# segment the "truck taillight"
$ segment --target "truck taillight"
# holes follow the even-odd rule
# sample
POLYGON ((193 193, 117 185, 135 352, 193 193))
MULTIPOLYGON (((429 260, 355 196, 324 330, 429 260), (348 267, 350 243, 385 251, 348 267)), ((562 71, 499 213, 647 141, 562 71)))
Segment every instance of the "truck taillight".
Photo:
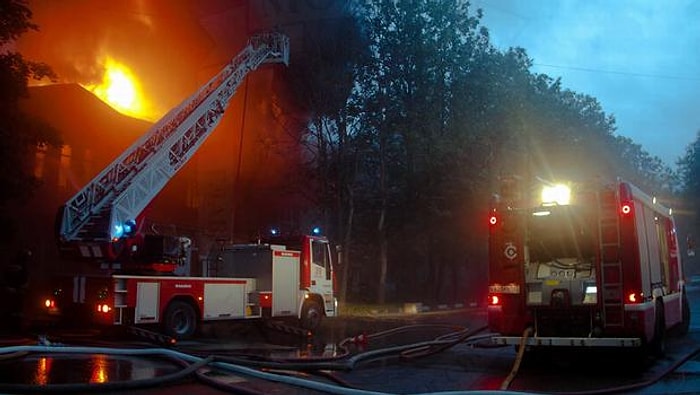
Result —
POLYGON ((491 214, 489 218, 489 224, 493 226, 497 224, 498 223, 498 219, 496 215, 495 214, 491 214))
POLYGON ((54 308, 56 304, 55 300, 51 299, 46 299, 44 302, 45 307, 51 309, 49 308, 54 308))
POLYGON ((621 207, 621 211, 623 215, 629 215, 632 211, 632 207, 630 203, 623 203, 621 207))
POLYGON ((97 311, 100 313, 108 313, 111 311, 111 307, 107 304, 98 304, 97 307, 97 311))
POLYGON ((639 293, 632 292, 627 295, 627 302, 630 303, 641 303, 643 299, 643 295, 639 293))
POLYGON ((489 295, 488 300, 489 305, 496 306, 501 304, 501 300, 499 296, 500 295, 489 295))

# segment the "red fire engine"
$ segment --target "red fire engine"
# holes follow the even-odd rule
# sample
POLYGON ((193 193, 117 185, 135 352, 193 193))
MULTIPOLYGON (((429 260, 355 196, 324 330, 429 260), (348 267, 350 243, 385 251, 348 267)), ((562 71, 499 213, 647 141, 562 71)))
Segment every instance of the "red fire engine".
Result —
POLYGON ((93 322, 114 325, 134 325, 159 324, 166 334, 180 339, 192 336, 201 321, 207 321, 269 317, 298 317, 305 328, 315 329, 323 316, 335 316, 337 307, 334 291, 331 247, 327 239, 318 235, 299 237, 294 248, 270 242, 222 247, 217 259, 204 269, 203 278, 189 273, 190 239, 144 234, 144 210, 171 178, 192 156, 217 125, 237 88, 248 72, 264 63, 289 62, 288 37, 277 33, 262 33, 251 38, 247 46, 215 76, 194 94, 172 110, 66 203, 59 213, 60 244, 63 254, 89 261, 100 268, 99 273, 87 274, 87 270, 63 278, 45 301, 46 310, 52 315, 73 311, 87 311, 93 322))
POLYGON ((489 222, 489 288, 488 321, 496 343, 529 346, 612 347, 632 347, 658 354, 663 353, 665 334, 675 326, 682 332, 687 332, 690 318, 675 227, 671 211, 630 183, 620 180, 609 183, 596 182, 575 184, 527 183, 516 176, 502 179, 500 192, 493 197, 489 222))

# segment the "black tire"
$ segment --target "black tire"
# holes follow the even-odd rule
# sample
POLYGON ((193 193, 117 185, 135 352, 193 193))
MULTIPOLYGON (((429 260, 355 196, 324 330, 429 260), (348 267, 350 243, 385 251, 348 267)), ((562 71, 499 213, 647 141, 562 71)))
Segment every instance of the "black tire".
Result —
POLYGON ((300 319, 302 328, 309 330, 314 330, 320 326, 323 316, 323 312, 319 304, 315 301, 311 300, 307 300, 304 304, 302 310, 302 314, 300 319))
POLYGON ((182 340, 190 338, 194 335, 197 329, 197 317, 195 309, 191 304, 184 301, 176 300, 171 302, 166 310, 163 325, 165 334, 178 340, 182 340))
POLYGON ((665 320, 664 304, 662 298, 656 298, 655 309, 655 317, 654 334, 650 344, 650 351, 653 356, 658 357, 664 356, 665 352, 666 329, 665 320))

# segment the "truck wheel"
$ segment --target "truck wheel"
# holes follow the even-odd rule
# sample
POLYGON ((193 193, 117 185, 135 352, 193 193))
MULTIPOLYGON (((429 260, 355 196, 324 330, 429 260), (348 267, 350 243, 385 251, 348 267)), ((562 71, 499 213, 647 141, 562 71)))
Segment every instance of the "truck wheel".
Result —
POLYGON ((176 300, 171 302, 166 310, 164 320, 164 330, 166 334, 178 340, 188 339, 193 336, 197 328, 197 320, 196 313, 191 304, 183 301, 176 300))
POLYGON ((655 305, 655 317, 654 334, 650 344, 650 350, 653 355, 657 357, 662 357, 665 353, 665 337, 666 333, 665 316, 663 300, 657 297, 655 305))
POLYGON ((309 330, 313 330, 317 328, 320 324, 323 316, 323 313, 318 303, 311 300, 307 300, 304 304, 302 309, 301 322, 301 326, 305 329, 309 330))

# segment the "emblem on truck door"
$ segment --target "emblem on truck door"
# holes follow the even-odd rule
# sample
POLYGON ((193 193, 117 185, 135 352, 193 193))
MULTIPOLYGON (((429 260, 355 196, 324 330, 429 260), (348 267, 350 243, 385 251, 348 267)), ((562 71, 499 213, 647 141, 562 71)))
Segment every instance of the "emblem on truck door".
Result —
POLYGON ((508 259, 510 260, 514 260, 517 256, 518 255, 517 251, 517 247, 511 242, 507 242, 505 246, 504 252, 504 256, 508 259))

